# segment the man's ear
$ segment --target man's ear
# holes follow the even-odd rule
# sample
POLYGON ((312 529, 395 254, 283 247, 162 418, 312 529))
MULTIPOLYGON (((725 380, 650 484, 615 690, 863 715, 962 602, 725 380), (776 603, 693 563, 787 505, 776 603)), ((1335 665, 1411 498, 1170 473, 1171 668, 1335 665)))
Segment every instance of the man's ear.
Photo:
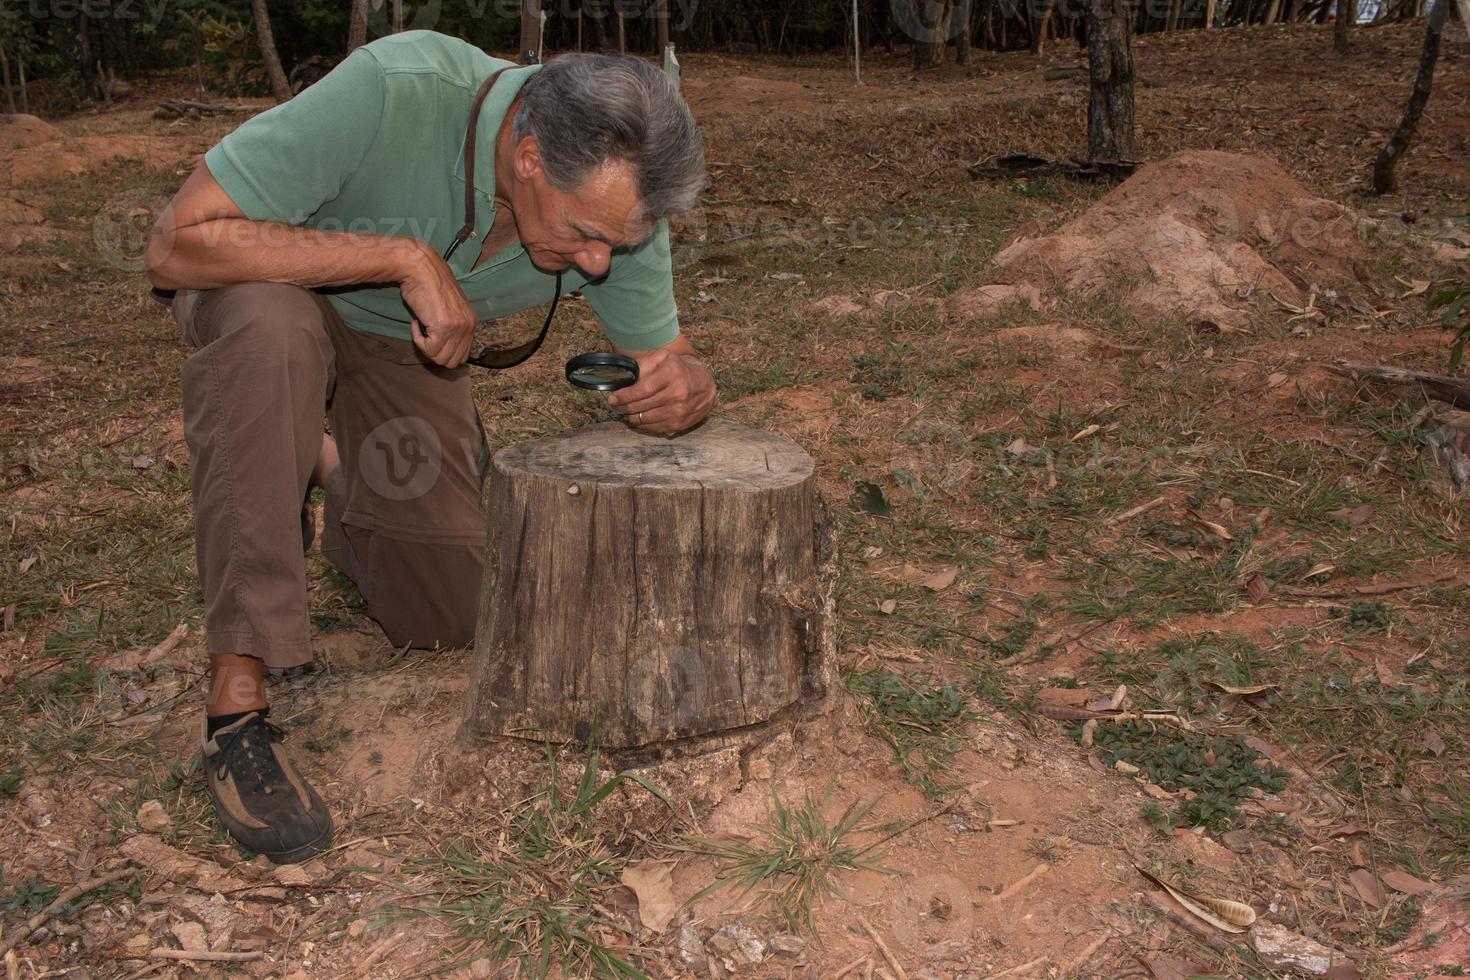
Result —
POLYGON ((542 170, 538 146, 534 137, 528 135, 522 138, 513 151, 513 167, 517 178, 523 181, 528 181, 542 170))

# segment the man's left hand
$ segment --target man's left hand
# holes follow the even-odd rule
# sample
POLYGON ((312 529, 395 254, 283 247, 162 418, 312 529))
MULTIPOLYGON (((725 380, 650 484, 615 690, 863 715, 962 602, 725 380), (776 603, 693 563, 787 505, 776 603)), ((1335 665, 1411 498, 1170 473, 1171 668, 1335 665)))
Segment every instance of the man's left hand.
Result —
POLYGON ((639 381, 633 385, 609 394, 608 405, 624 415, 631 426, 640 430, 665 435, 674 435, 694 427, 709 414, 716 401, 716 387, 712 374, 696 356, 662 348, 647 352, 630 354, 639 362, 639 381))

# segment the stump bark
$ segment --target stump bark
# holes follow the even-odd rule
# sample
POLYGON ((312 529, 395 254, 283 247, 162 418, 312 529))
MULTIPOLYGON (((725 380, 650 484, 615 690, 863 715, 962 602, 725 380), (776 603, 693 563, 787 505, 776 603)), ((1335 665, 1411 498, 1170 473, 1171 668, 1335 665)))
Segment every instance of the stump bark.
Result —
POLYGON ((470 740, 500 736, 594 742, 607 749, 631 749, 734 732, 757 736, 772 724, 823 705, 829 686, 834 573, 829 534, 815 489, 813 460, 790 440, 718 420, 674 440, 639 433, 620 423, 600 424, 510 447, 495 455, 491 474, 487 567, 463 735, 470 740))

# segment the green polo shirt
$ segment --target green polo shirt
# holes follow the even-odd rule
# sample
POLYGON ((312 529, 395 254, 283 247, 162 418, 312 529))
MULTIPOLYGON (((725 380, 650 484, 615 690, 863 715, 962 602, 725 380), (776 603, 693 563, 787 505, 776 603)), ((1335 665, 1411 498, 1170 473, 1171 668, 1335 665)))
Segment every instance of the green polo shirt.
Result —
MULTIPOLYGON (((316 228, 417 238, 442 254, 464 222, 464 147, 468 114, 477 89, 491 73, 511 65, 463 41, 427 30, 390 35, 356 50, 333 71, 289 101, 249 119, 209 151, 204 159, 213 177, 248 218, 316 228)), ((508 247, 472 269, 494 217, 494 140, 512 100, 539 65, 506 70, 484 101, 478 126, 474 181, 477 198, 475 234, 456 251, 449 265, 480 318, 487 320, 551 301, 555 275, 538 270, 519 244, 508 247)), ((593 282, 574 267, 563 273, 563 293, 581 290, 614 346, 641 351, 667 344, 679 335, 666 222, 660 222, 654 234, 638 245, 615 250, 607 276, 593 282)), ((395 286, 330 288, 322 290, 350 328, 408 340, 410 315, 395 286)))

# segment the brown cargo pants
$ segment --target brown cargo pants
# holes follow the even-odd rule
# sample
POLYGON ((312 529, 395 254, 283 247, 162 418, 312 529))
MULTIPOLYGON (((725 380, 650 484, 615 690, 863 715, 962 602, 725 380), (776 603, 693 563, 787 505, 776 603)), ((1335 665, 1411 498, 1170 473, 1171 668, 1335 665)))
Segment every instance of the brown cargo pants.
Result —
POLYGON ((322 296, 298 286, 265 282, 177 292, 171 305, 185 341, 197 349, 181 371, 184 435, 190 454, 198 568, 203 592, 208 651, 253 655, 275 669, 299 665, 312 658, 300 514, 308 480, 322 444, 324 407, 340 454, 342 466, 326 481, 322 554, 357 585, 373 618, 396 647, 463 646, 472 642, 483 561, 482 487, 488 449, 470 391, 469 368, 443 369, 422 358, 412 344, 350 330, 322 296))

